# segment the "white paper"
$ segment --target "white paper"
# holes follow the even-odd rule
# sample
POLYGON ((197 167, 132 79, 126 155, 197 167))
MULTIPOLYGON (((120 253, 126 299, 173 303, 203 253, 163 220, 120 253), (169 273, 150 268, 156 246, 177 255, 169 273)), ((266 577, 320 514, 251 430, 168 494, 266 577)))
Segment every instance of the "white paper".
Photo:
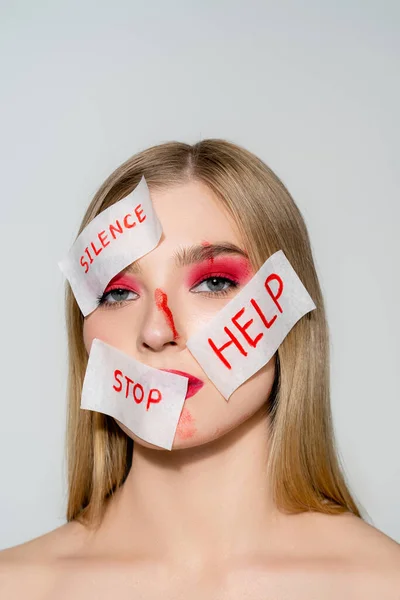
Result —
POLYGON ((98 339, 93 339, 81 395, 81 408, 101 412, 117 419, 143 440, 160 447, 171 450, 176 430, 185 399, 189 378, 150 367, 98 339))
POLYGON ((88 224, 75 241, 66 258, 57 263, 68 280, 81 311, 85 317, 97 308, 98 302, 98 297, 102 295, 107 285, 113 277, 130 264, 156 247, 162 234, 162 226, 154 210, 146 181, 144 177, 133 191, 127 196, 99 214, 88 224))
POLYGON ((236 389, 269 361, 291 329, 302 316, 316 308, 313 301, 282 250, 279 250, 268 259, 240 292, 209 322, 188 339, 187 346, 208 376, 227 401, 236 389), (244 333, 239 328, 237 324, 241 326, 244 333), (253 341, 248 341, 247 336, 253 341), (279 294, 282 283, 282 290, 279 294))

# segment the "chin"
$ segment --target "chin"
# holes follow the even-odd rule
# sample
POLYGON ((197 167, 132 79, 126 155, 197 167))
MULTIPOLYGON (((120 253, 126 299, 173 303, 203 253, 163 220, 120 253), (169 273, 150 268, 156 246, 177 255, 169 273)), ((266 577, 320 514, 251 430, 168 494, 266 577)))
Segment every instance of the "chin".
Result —
POLYGON ((214 428, 212 430, 200 432, 187 432, 181 433, 177 432, 174 439, 172 450, 178 450, 204 446, 217 440, 223 437, 230 431, 235 428, 235 424, 230 426, 214 428))
POLYGON ((221 438, 233 429, 239 424, 234 424, 230 423, 230 426, 220 427, 208 429, 203 427, 201 433, 194 424, 189 412, 184 409, 178 424, 175 434, 171 450, 152 444, 139 437, 123 424, 119 420, 115 419, 120 427, 136 444, 149 449, 169 452, 176 450, 181 450, 203 446, 216 440, 221 438))

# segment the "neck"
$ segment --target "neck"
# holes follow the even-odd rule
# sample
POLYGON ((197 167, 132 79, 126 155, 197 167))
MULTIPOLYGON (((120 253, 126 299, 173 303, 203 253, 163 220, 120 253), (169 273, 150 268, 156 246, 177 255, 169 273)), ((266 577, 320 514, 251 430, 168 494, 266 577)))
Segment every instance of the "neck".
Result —
POLYGON ((126 556, 138 553, 149 558, 175 561, 179 563, 194 562, 200 563, 228 559, 260 552, 277 517, 277 511, 272 502, 267 474, 267 462, 269 450, 269 421, 264 408, 235 429, 216 440, 197 447, 169 452, 151 449, 135 444, 130 472, 124 484, 114 496, 109 506, 101 529, 111 547, 118 547, 120 554, 126 556))

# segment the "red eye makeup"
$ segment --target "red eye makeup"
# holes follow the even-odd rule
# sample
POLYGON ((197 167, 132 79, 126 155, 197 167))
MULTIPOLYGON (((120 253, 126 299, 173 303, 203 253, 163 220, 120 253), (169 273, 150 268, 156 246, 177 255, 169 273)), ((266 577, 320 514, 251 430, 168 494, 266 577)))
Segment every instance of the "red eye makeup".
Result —
MULTIPOLYGON (((254 274, 249 258, 238 254, 218 254, 215 256, 209 256, 200 262, 195 262, 187 266, 187 270, 184 276, 184 282, 189 290, 199 284, 208 279, 216 278, 225 279, 231 282, 230 287, 226 290, 215 291, 215 294, 211 291, 209 295, 216 298, 228 294, 228 290, 236 287, 242 287, 249 281, 254 274)), ((108 284, 100 300, 100 304, 120 306, 124 301, 109 302, 105 300, 105 296, 112 291, 120 289, 138 294, 142 294, 142 287, 138 282, 133 274, 123 271, 115 276, 108 284)), ((180 336, 176 329, 173 316, 169 308, 167 294, 158 287, 155 291, 155 300, 157 308, 164 313, 166 319, 173 333, 175 340, 180 336)), ((202 242, 203 248, 212 245, 207 242, 202 242)))
POLYGON ((126 289, 131 291, 136 292, 140 289, 140 287, 133 276, 122 273, 115 276, 108 284, 104 292, 104 294, 116 289, 126 289))
POLYGON ((204 261, 191 267, 186 279, 187 286, 191 288, 205 279, 213 276, 217 277, 225 277, 234 281, 239 285, 245 285, 253 275, 253 271, 249 260, 241 256, 235 257, 230 256, 228 257, 219 256, 212 259, 204 261))

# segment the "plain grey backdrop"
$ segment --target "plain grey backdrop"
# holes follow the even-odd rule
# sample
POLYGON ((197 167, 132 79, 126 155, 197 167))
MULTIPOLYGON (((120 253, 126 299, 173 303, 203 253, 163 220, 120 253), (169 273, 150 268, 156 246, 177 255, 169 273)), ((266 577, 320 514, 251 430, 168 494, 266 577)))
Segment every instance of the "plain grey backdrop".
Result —
POLYGON ((331 335, 332 410, 340 454, 352 492, 367 512, 370 523, 400 542, 400 438, 399 207, 400 5, 399 1, 337 0, 246 1, 222 0, 139 1, 65 0, 55 2, 5 1, 0 5, 1 89, 1 217, 0 221, 1 295, 0 548, 5 548, 31 539, 65 523, 66 496, 64 450, 66 399, 66 344, 64 322, 64 281, 56 263, 69 250, 86 207, 99 185, 118 165, 139 150, 163 141, 178 140, 192 143, 208 137, 226 138, 256 153, 283 179, 305 218, 326 303, 331 335))

